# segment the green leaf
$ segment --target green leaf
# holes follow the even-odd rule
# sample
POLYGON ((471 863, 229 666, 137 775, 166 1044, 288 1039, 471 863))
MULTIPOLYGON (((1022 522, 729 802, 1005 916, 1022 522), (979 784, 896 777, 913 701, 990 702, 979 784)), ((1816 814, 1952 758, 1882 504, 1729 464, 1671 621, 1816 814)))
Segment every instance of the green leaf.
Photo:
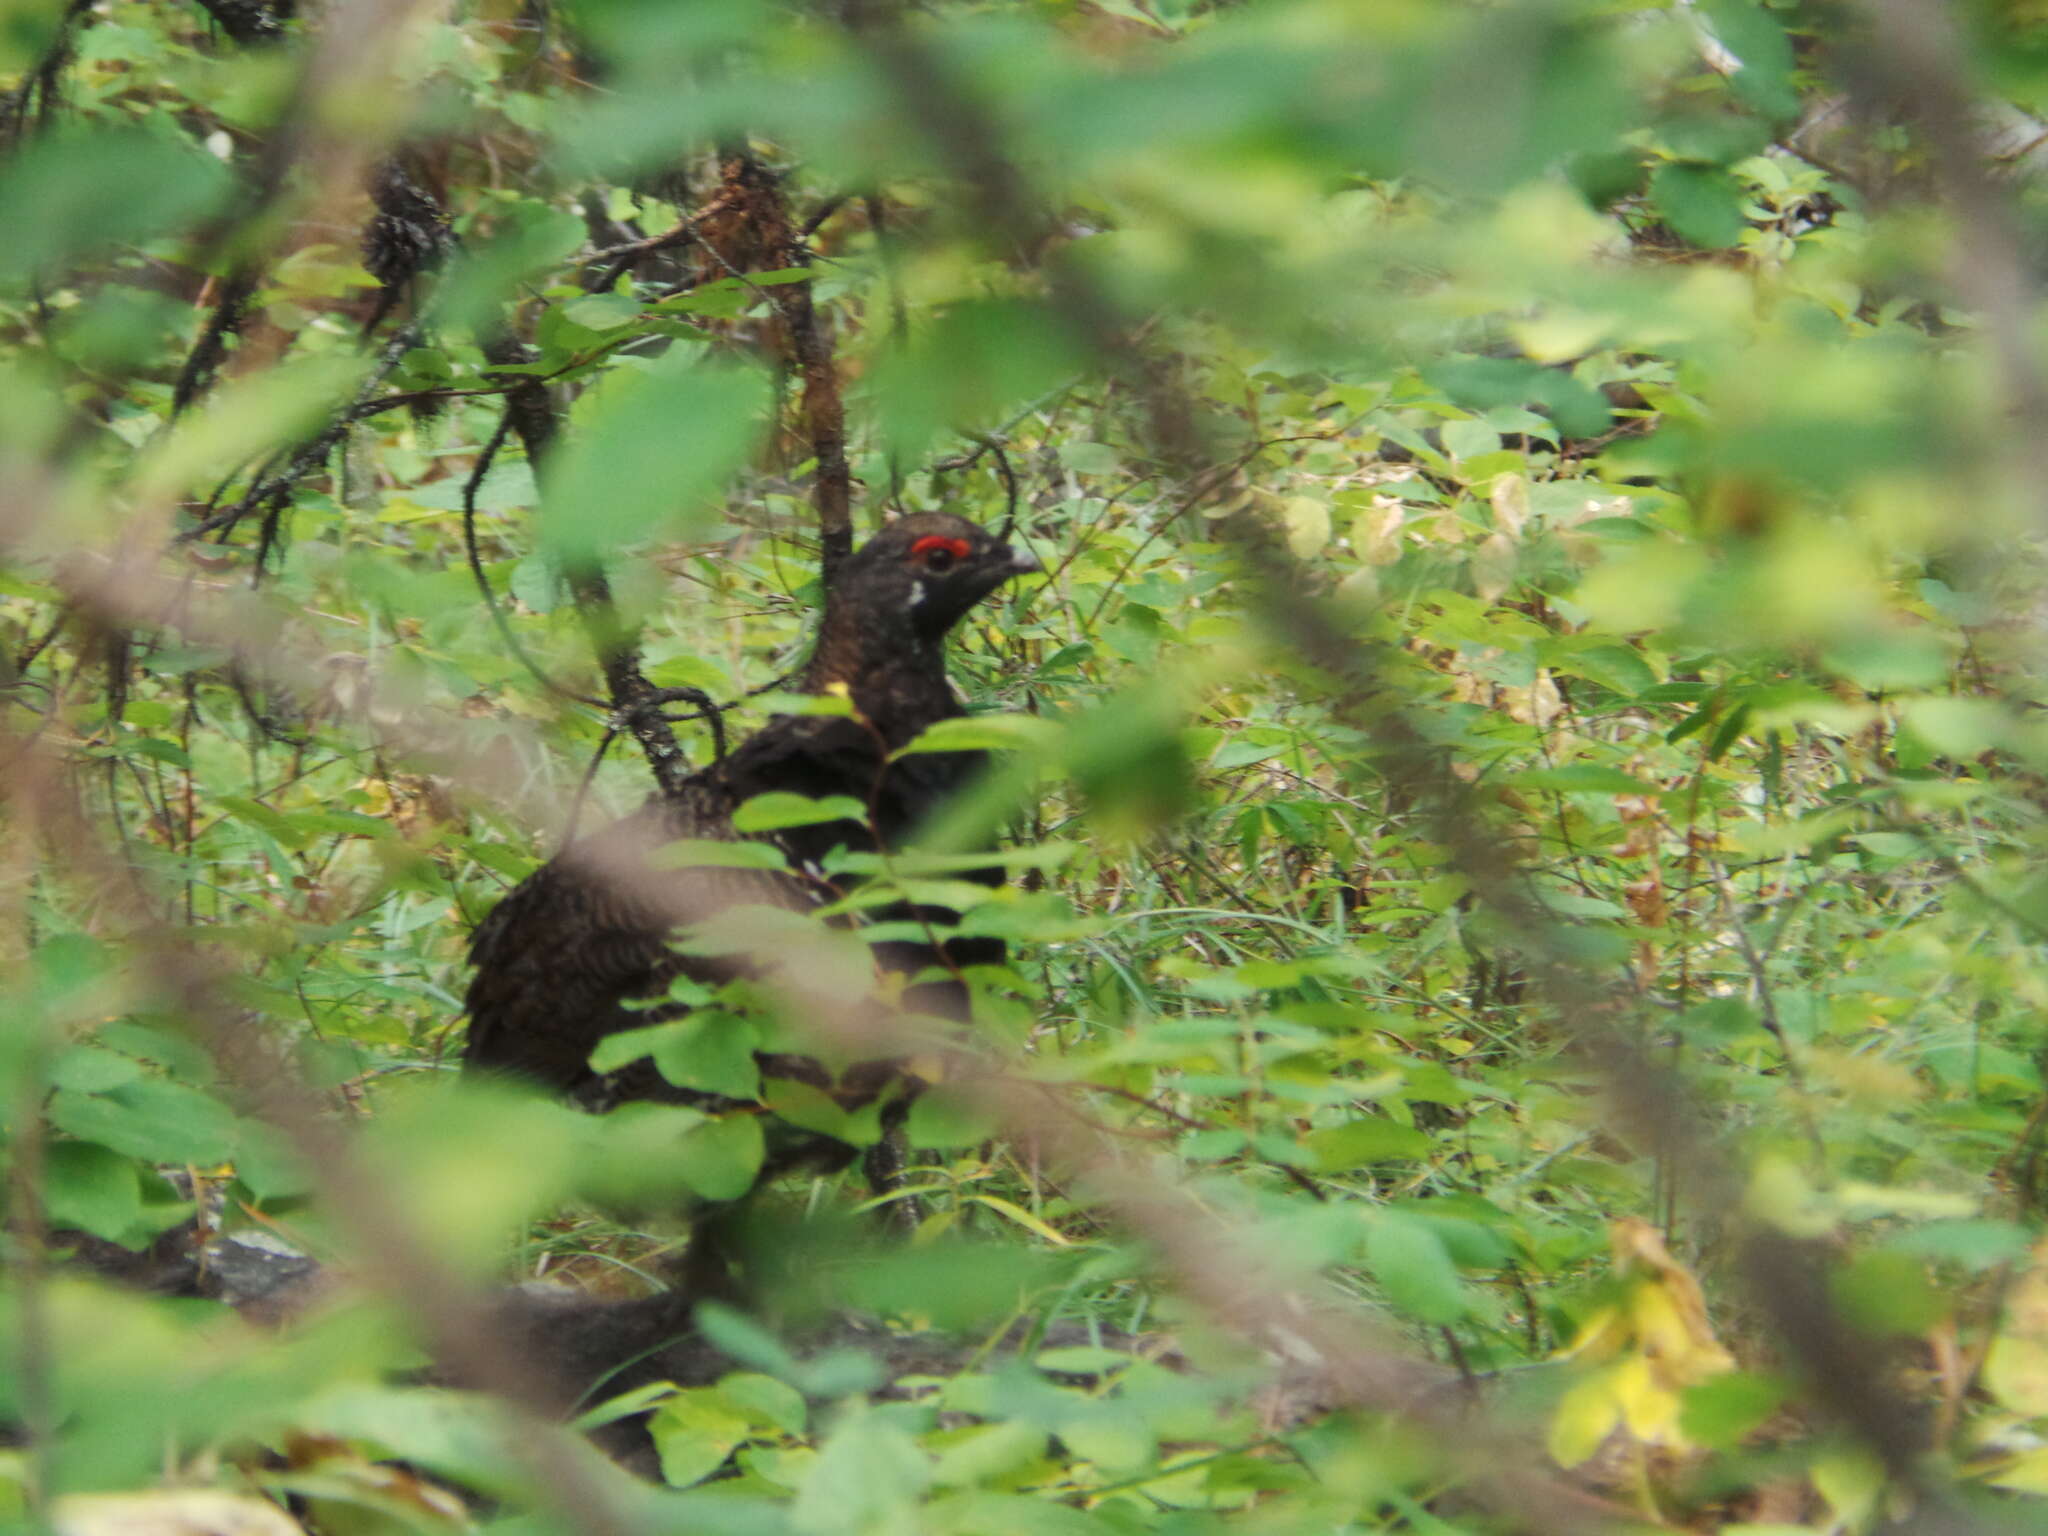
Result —
POLYGON ((705 1122, 685 1135, 676 1146, 676 1169, 688 1186, 707 1199, 719 1201, 737 1200, 752 1190, 765 1160, 766 1144, 759 1115, 738 1110, 705 1122))
POLYGON ((1774 1377, 1754 1372, 1735 1371, 1722 1374, 1684 1389, 1680 1424, 1687 1436, 1715 1449, 1733 1449, 1767 1420, 1791 1396, 1786 1383, 1774 1377))
POLYGON ((240 1140, 235 1152, 235 1175, 259 1202, 271 1202, 304 1196, 315 1186, 312 1173, 304 1159, 279 1130, 265 1123, 255 1122, 240 1126, 240 1140))
POLYGON ((941 1085, 921 1093, 910 1107, 905 1125, 905 1132, 911 1146, 920 1149, 944 1149, 976 1145, 988 1140, 996 1131, 996 1122, 986 1109, 962 1090, 941 1085))
POLYGON ((910 743, 896 751, 895 757, 935 752, 1024 750, 1048 744, 1054 737, 1058 727, 1038 717, 1018 714, 980 714, 942 720, 927 728, 910 743))
POLYGON ((1637 652, 1625 646, 1611 645, 1585 648, 1558 659, 1558 670, 1583 676, 1623 698, 1636 698, 1658 685, 1656 674, 1637 652))
POLYGON ((652 1050, 654 1062, 665 1078, 678 1086, 735 1098, 753 1098, 758 1091, 760 1078, 753 1054, 758 1042, 755 1028, 746 1020, 729 1012, 705 1010, 661 1028, 652 1050))
POLYGON ((940 307, 929 323, 913 328, 905 344, 882 350, 866 379, 886 442, 905 463, 921 457, 928 442, 966 422, 991 422, 1070 377, 1080 363, 1079 344, 1069 327, 1039 302, 1010 297, 965 298, 940 307))
POLYGON ((724 278, 700 284, 683 293, 661 301, 655 308, 663 315, 692 315, 725 320, 735 319, 745 314, 756 305, 757 297, 749 286, 739 278, 724 278))
POLYGON ((705 867, 784 871, 787 867, 787 861, 781 850, 771 843, 755 841, 724 841, 712 839, 680 839, 661 846, 650 853, 646 862, 655 869, 679 869, 705 867))
POLYGON ((802 1373, 803 1367, 776 1337, 752 1318, 716 1301, 708 1301, 697 1309, 696 1320, 706 1339, 728 1356, 786 1380, 792 1380, 802 1373))
POLYGON ((135 734, 122 738, 122 747, 133 755, 149 758, 165 763, 174 768, 189 769, 192 763, 185 751, 174 743, 150 736, 135 734))
POLYGON ((1124 1415, 1110 1416, 1097 1413, 1062 1420, 1057 1427, 1061 1440, 1077 1454, 1109 1471, 1127 1475, 1145 1470, 1155 1462, 1159 1449, 1157 1438, 1143 1421, 1124 1415))
POLYGON ((1012 871, 1057 869, 1081 852, 1081 844, 1050 838, 1042 842, 1015 847, 965 853, 935 853, 912 847, 885 857, 876 853, 847 851, 833 860, 832 872, 844 871, 869 876, 896 875, 904 878, 945 876, 989 869, 1012 871))
POLYGON ((637 1416, 656 1406, 678 1390, 672 1382, 660 1381, 648 1383, 605 1400, 571 1420, 568 1426, 576 1433, 583 1434, 625 1418, 637 1416))
POLYGON ((1934 697, 1909 700, 1902 709, 1903 723, 1940 755, 1961 759, 1975 757, 2001 744, 2011 732, 2011 719, 2007 710, 1995 700, 1957 697, 1934 697))
POLYGON ((1086 1511, 1033 1494, 986 1490, 943 1492, 924 1505, 925 1527, 934 1536, 976 1536, 993 1531, 1004 1536, 1134 1536, 1137 1531, 1160 1528, 1193 1532, 1214 1529, 1204 1525, 1151 1527, 1100 1513, 1115 1508, 1115 1500, 1106 1500, 1095 1510, 1086 1511))
POLYGON ((602 1038, 590 1054, 589 1066, 598 1073, 610 1073, 652 1054, 656 1043, 675 1027, 674 1022, 664 1022, 640 1028, 618 1031, 602 1038))
POLYGON ((1950 1301, 1935 1284, 1925 1260, 1894 1248, 1871 1250, 1856 1255, 1829 1275, 1829 1293, 1847 1323, 1872 1337, 1917 1337, 1925 1334, 1950 1314, 1950 1301))
POLYGON ((850 698, 844 692, 828 692, 817 694, 796 694, 781 692, 768 692, 757 697, 754 702, 771 713, 813 717, 853 718, 857 713, 850 698))
POLYGON ((1365 1263, 1394 1306, 1425 1324, 1446 1325, 1460 1321, 1468 1310, 1458 1272, 1437 1232, 1426 1222, 1387 1211, 1373 1215, 1367 1228, 1364 1247, 1365 1263))
POLYGON ((1575 794, 1620 795, 1656 797, 1665 793, 1660 787, 1635 778, 1617 769, 1595 764, 1575 763, 1551 768, 1537 769, 1513 775, 1508 781, 1513 787, 1575 794))
POLYGON ((725 1401, 741 1411, 753 1426, 796 1436, 804 1435, 808 1425, 808 1406, 802 1394, 788 1384, 769 1375, 749 1372, 734 1372, 720 1379, 717 1389, 725 1401))
POLYGON ((261 802, 237 795, 224 795, 217 798, 217 804, 235 820, 259 829, 285 848, 295 850, 303 848, 311 838, 290 817, 261 802))
MULTIPOLYGON (((1017 1419, 969 1426, 943 1440, 932 1468, 933 1484, 942 1488, 1006 1482, 1014 1475, 1038 1462, 1047 1449, 1047 1431, 1042 1427, 1017 1419)), ((1064 1423, 1060 1428, 1062 1438, 1071 1450, 1102 1465, 1113 1465, 1084 1442, 1068 1434, 1064 1423)))
POLYGON ((1722 168, 1671 162, 1658 168, 1651 178, 1651 195, 1674 231, 1693 246, 1710 250, 1736 245, 1747 226, 1742 214, 1743 191, 1734 177, 1722 168))
POLYGON ((690 1487, 714 1473, 750 1435, 750 1424, 725 1401, 719 1388, 707 1387, 682 1390, 662 1403, 646 1424, 659 1456, 664 1480, 674 1487, 690 1487))
POLYGON ((519 561, 514 567, 506 588, 518 602, 536 614, 550 613, 566 599, 568 590, 565 576, 559 560, 552 552, 544 550, 519 561))
POLYGON ((63 1089, 52 1096, 48 1115, 53 1126, 73 1136, 148 1161, 214 1166, 231 1160, 239 1135, 234 1115, 209 1096, 177 1083, 146 1078, 102 1093, 87 1094, 63 1089))
POLYGON ((599 293, 571 301, 563 306, 564 313, 577 324, 593 331, 604 331, 633 323, 642 317, 643 307, 631 297, 618 293, 599 293))
POLYGON ((751 797, 735 809, 732 819, 733 828, 740 833, 753 833, 846 820, 865 824, 869 814, 868 807, 853 797, 844 795, 815 798, 793 792, 772 791, 751 797))
POLYGON ((1793 80, 1796 63, 1793 47, 1777 17, 1756 0, 1703 0, 1702 8, 1720 42, 1742 63, 1731 79, 1737 94, 1761 111, 1782 121, 1798 115, 1800 100, 1793 80))
MULTIPOLYGON (((467 243, 438 286, 431 305, 434 316, 456 330, 485 331, 498 321, 497 309, 517 284, 532 273, 557 263, 584 242, 586 230, 574 213, 537 198, 512 197, 499 200, 494 207, 488 238, 467 243)), ((545 372, 553 365, 515 365, 503 371, 515 373, 545 372)))
MULTIPOLYGON (((358 1383, 343 1377, 344 1384, 331 1387, 293 1410, 293 1423, 305 1432, 365 1443, 388 1457, 402 1456, 455 1481, 485 1490, 511 1492, 530 1485, 530 1472, 517 1462, 512 1447, 517 1443, 508 1408, 492 1396, 443 1388, 395 1388, 358 1383)), ((560 1450, 564 1455, 581 1448, 564 1443, 560 1450)), ((537 1425, 534 1433, 553 1432, 537 1425)))
POLYGON ((796 1126, 861 1147, 872 1145, 880 1136, 879 1105, 873 1103, 853 1112, 845 1109, 816 1085, 796 1079, 772 1076, 763 1078, 759 1097, 774 1113, 796 1126))
POLYGON ((150 1235, 141 1224, 143 1208, 139 1171, 134 1160, 101 1145, 77 1141, 53 1140, 45 1150, 42 1196, 49 1222, 54 1228, 75 1228, 112 1242, 138 1247, 150 1235))
POLYGON ((145 1075, 144 1065, 134 1057, 102 1049, 89 1043, 80 1043, 61 1053, 51 1065, 49 1079, 52 1086, 87 1093, 103 1092, 136 1081, 145 1075))
POLYGON ((678 532, 702 520, 729 473, 741 464, 759 435, 766 399, 765 380, 757 370, 706 364, 679 347, 651 366, 614 369, 578 403, 573 431, 550 466, 543 488, 541 532, 544 545, 570 565, 588 564, 624 544, 678 532))
POLYGON ((1483 420, 1467 418, 1448 421, 1441 429, 1440 434, 1445 450, 1457 460, 1468 461, 1496 454, 1501 450, 1500 432, 1483 420))
POLYGON ((861 1536, 873 1532, 917 1529, 916 1504, 931 1480, 931 1465, 914 1441, 875 1410, 848 1414, 823 1445, 818 1462, 800 1490, 791 1512, 792 1525, 806 1536, 861 1536))
POLYGON ((1107 444, 1089 441, 1070 441, 1059 446, 1058 455, 1060 463, 1077 473, 1097 475, 1118 473, 1121 461, 1115 450, 1107 444))
POLYGON ((0 288, 34 274, 54 275, 62 266, 193 222, 221 203, 231 188, 225 166, 167 125, 162 132, 131 128, 97 128, 30 135, 21 142, 0 169, 0 226, 8 235, 0 244, 0 288))
MULTIPOLYGON (((1604 395, 1560 369, 1514 358, 1459 357, 1424 367, 1423 377, 1457 404, 1483 412, 1503 407, 1534 406, 1547 414, 1568 437, 1594 437, 1612 425, 1612 412, 1604 395)), ((1464 428, 1469 424, 1453 423, 1445 428, 1444 440, 1454 453, 1464 460, 1499 448, 1499 436, 1488 429, 1468 441, 1461 430, 1454 444, 1452 428, 1464 428)))
POLYGON ((1211 771, 1221 773, 1272 760, 1293 750, 1296 744, 1292 742, 1273 743, 1250 739, 1239 739, 1223 743, 1209 760, 1207 765, 1211 771))
POLYGON ((2031 1239, 2028 1229, 2015 1223, 1987 1218, 1967 1218, 1932 1222, 1898 1232, 1885 1239, 1885 1246, 1896 1251, 1956 1263, 1977 1274, 2018 1259, 2026 1250, 2031 1239))
POLYGON ((1308 560, 1319 554, 1329 542, 1331 531, 1331 516, 1329 502, 1317 497, 1296 496, 1287 498, 1282 507, 1282 520, 1290 553, 1297 559, 1308 560))
POLYGON ((573 1165, 578 1197, 615 1208, 644 1209, 693 1204, 698 1191, 682 1170, 686 1159, 677 1152, 690 1135, 714 1118, 701 1109, 677 1104, 628 1102, 599 1117, 586 1117, 573 1165))
POLYGON ((214 1063, 206 1051, 192 1041, 170 1032, 130 1019, 116 1019, 101 1025, 95 1033, 96 1042, 110 1049, 136 1056, 164 1068, 171 1076, 188 1083, 209 1084, 215 1077, 214 1063))
POLYGON ((1302 1142, 1313 1166, 1324 1172, 1339 1172, 1375 1163, 1427 1157, 1431 1143, 1425 1132, 1383 1117, 1367 1117, 1309 1133, 1302 1142))

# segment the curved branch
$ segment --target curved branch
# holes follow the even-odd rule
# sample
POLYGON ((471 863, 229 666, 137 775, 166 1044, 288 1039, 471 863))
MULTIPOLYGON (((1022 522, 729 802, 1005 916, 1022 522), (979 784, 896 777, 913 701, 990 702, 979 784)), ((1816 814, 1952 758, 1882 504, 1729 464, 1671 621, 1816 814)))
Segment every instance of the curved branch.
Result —
MULTIPOLYGON (((567 577, 577 611, 603 671, 615 716, 641 747, 663 795, 678 795, 689 775, 689 766, 661 706, 668 698, 645 675, 641 667, 638 630, 623 621, 605 576, 593 559, 570 566, 567 577)), ((538 476, 560 431, 557 409, 544 384, 527 376, 518 376, 506 390, 506 423, 517 433, 538 476)), ((525 362, 524 344, 502 335, 484 346, 485 359, 502 367, 525 362)))

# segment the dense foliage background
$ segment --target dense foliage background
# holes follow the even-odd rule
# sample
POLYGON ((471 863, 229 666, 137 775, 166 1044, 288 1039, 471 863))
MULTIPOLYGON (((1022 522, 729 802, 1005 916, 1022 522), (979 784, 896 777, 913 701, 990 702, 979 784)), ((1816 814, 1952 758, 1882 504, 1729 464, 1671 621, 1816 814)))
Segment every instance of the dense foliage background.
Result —
POLYGON ((2048 126, 2048 33, 2026 0, 1243 0, 472 1, 6 0, 0 4, 0 931, 8 1174, 4 1492, 18 1519, 89 1532, 125 1515, 235 1529, 864 1532, 1557 1531, 1633 1521, 1713 1530, 2034 1529, 2048 1485, 2048 1257, 2044 1228, 2039 534, 2048 447, 2037 170, 2048 126), (466 931, 565 834, 637 803, 668 730, 696 764, 713 750, 702 717, 634 710, 650 688, 701 688, 751 730, 802 651, 826 559, 890 512, 943 507, 1016 530, 1047 567, 963 625, 954 670, 1004 770, 895 880, 960 901, 1014 956, 911 1126, 914 1231, 887 1236, 855 1174, 764 1195, 800 1248, 751 1320, 708 1318, 739 1370, 592 1411, 647 1410, 667 1487, 641 1485, 518 1408, 519 1353, 477 1298, 514 1277, 626 1298, 657 1284, 684 1202, 748 1183, 759 1141, 625 1114, 600 1121, 456 1083, 466 931), (287 1320, 137 1289, 171 1245, 255 1232, 320 1259, 327 1282, 287 1320), (947 1329, 958 1348, 890 1391, 858 1350, 797 1359, 779 1341, 849 1309, 881 1337, 947 1329), (944 880, 991 832, 1011 854, 999 892, 944 880))

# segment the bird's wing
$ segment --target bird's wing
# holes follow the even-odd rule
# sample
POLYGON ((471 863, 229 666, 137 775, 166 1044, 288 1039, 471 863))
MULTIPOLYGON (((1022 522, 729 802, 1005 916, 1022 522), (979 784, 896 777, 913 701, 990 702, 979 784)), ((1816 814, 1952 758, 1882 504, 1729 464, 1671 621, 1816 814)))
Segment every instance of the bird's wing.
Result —
POLYGON ((678 974, 716 984, 743 968, 738 963, 680 956, 667 940, 675 924, 749 903, 803 909, 818 899, 799 881, 773 871, 698 867, 656 871, 645 862, 650 852, 681 837, 733 841, 729 812, 715 785, 692 785, 678 802, 655 802, 550 860, 501 901, 474 933, 469 954, 475 971, 465 999, 470 1020, 465 1066, 518 1076, 573 1095, 592 1084, 589 1054, 606 1035, 660 1021, 661 1011, 624 1009, 622 1001, 660 996, 678 974))
MULTIPOLYGON (((866 822, 831 821, 777 835, 798 868, 816 868, 835 845, 871 851, 878 840, 892 848, 904 846, 947 800, 987 766, 981 752, 920 753, 890 760, 867 725, 845 717, 784 717, 785 728, 763 730, 727 762, 735 803, 768 789, 795 790, 818 799, 831 794, 849 795, 866 805, 866 822)), ((924 935, 944 932, 958 921, 958 913, 944 906, 900 902, 867 913, 870 922, 894 925, 903 936, 878 940, 872 946, 876 963, 887 972, 929 978, 904 992, 905 1007, 965 1022, 969 1018, 968 994, 956 974, 969 965, 1001 964, 1007 955, 1001 939, 955 936, 936 943, 924 935)), ((993 886, 1002 882, 1000 867, 967 872, 964 878, 993 886)))
MULTIPOLYGON (((606 1036, 676 1016, 676 1011, 623 1008, 624 1001, 660 997, 679 974, 714 984, 753 969, 743 954, 718 959, 678 954, 669 941, 676 926, 751 904, 806 911, 831 894, 817 872, 833 848, 873 849, 876 827, 891 845, 902 839, 979 764, 979 754, 922 754, 891 763, 874 733, 861 721, 834 716, 778 716, 717 764, 693 776, 679 795, 655 801, 549 861, 500 902, 472 937, 466 1067, 524 1077, 572 1097, 670 1097, 647 1062, 631 1085, 601 1084, 587 1062, 606 1036), (785 829, 771 835, 797 873, 702 866, 655 871, 645 862, 649 852, 680 839, 736 841, 732 811, 748 799, 770 791, 853 798, 866 808, 862 816, 785 829)), ((954 939, 940 948, 913 938, 876 944, 877 963, 903 975, 1002 959, 998 941, 954 939)), ((947 978, 916 989, 904 999, 915 1009, 966 1018, 965 990, 947 978)), ((951 910, 903 904, 874 915, 879 920, 951 925, 951 910)))

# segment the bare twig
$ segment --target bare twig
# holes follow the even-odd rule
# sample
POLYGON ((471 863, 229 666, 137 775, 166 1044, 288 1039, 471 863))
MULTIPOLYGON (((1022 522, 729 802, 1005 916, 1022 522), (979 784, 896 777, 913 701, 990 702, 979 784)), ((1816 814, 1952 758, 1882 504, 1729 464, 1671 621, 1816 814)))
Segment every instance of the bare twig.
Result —
MULTIPOLYGON (((839 568, 852 549, 851 474, 846 455, 844 411, 836 363, 808 281, 772 284, 764 290, 782 320, 788 363, 803 379, 799 410, 805 440, 815 463, 813 496, 820 538, 822 580, 829 590, 839 568)), ((742 228, 735 242, 757 256, 762 270, 775 271, 802 267, 809 261, 802 234, 793 228, 779 178, 744 150, 727 158, 724 197, 742 228)))
POLYGON ((591 291, 602 292, 608 290, 620 275, 648 255, 693 242, 699 238, 698 229, 704 223, 727 211, 731 205, 730 195, 722 192, 668 230, 656 235, 599 250, 584 260, 591 291))
POLYGON ((491 619, 506 647, 546 691, 570 702, 603 709, 603 702, 579 693, 555 681, 522 644, 499 603, 482 562, 476 531, 476 497, 482 482, 512 428, 512 416, 508 410, 481 451, 462 491, 462 515, 465 549, 472 574, 491 619))

